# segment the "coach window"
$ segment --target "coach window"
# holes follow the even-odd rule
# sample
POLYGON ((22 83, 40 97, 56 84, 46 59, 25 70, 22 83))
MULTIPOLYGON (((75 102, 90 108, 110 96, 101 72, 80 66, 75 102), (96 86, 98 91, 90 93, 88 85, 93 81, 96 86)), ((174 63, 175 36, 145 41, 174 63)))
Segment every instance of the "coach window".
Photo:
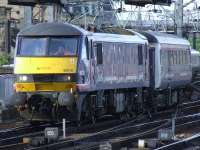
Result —
POLYGON ((176 62, 176 64, 179 64, 179 55, 177 50, 175 50, 176 62))
POLYGON ((132 47, 129 43, 128 46, 128 48, 131 49, 130 56, 131 54, 130 58, 131 57, 130 61, 131 60, 130 62, 133 64, 136 64, 136 60, 135 55, 136 51, 135 50, 135 45, 132 45, 132 47))
POLYGON ((183 64, 186 64, 186 58, 185 51, 183 51, 183 64))
POLYGON ((188 54, 186 50, 185 53, 185 64, 188 64, 189 60, 188 62, 188 54))
POLYGON ((182 54, 182 50, 180 50, 180 63, 183 64, 182 54))
POLYGON ((171 56, 172 60, 171 65, 174 65, 175 63, 175 59, 174 54, 172 49, 171 52, 171 56))
POLYGON ((97 50, 96 48, 97 52, 96 50, 97 54, 97 63, 98 65, 103 64, 103 56, 102 47, 102 43, 97 43, 97 50))
POLYGON ((181 50, 179 50, 179 54, 180 64, 182 64, 182 55, 181 50))
POLYGON ((179 64, 179 51, 176 50, 176 57, 177 63, 175 64, 179 64))
POLYGON ((173 58, 171 50, 169 50, 169 55, 170 61, 170 65, 173 65, 173 58))
POLYGON ((191 59, 190 52, 191 51, 187 50, 188 62, 189 65, 191 61, 191 59))
POLYGON ((184 51, 181 50, 182 63, 183 65, 184 63, 184 51))
POLYGON ((141 65, 143 64, 143 54, 142 45, 138 45, 138 64, 141 65))
POLYGON ((174 52, 175 64, 178 64, 178 57, 177 50, 174 50, 174 52))
POLYGON ((129 50, 128 51, 127 57, 128 61, 128 65, 129 64, 133 63, 131 62, 132 58, 132 47, 130 47, 133 46, 129 44, 125 44, 125 49, 129 50), (130 46, 129 46, 129 45, 130 45, 130 46))
POLYGON ((182 64, 186 64, 185 63, 184 50, 183 52, 182 50, 182 64))
POLYGON ((182 64, 182 52, 183 51, 179 50, 179 56, 180 64, 182 64))
MULTIPOLYGON (((160 58, 163 58, 163 52, 161 48, 160 51, 160 58)), ((164 60, 162 59, 160 59, 161 66, 162 65, 164 64, 164 60)))
POLYGON ((169 50, 167 51, 168 55, 168 64, 171 65, 171 61, 170 52, 169 50))
POLYGON ((172 55, 172 61, 173 63, 171 64, 175 65, 176 61, 175 58, 176 60, 174 50, 171 51, 172 55))
POLYGON ((161 59, 162 57, 161 62, 162 65, 167 65, 168 63, 168 58, 167 51, 163 50, 161 50, 161 59))
POLYGON ((169 56, 169 61, 170 63, 168 64, 173 65, 173 58, 172 51, 171 50, 168 51, 169 53, 168 52, 169 56))
POLYGON ((105 64, 110 64, 112 61, 112 43, 108 42, 104 42, 103 45, 103 49, 106 50, 107 54, 106 52, 106 56, 104 52, 103 55, 103 56, 105 64))
POLYGON ((177 61, 176 52, 177 51, 172 50, 171 54, 172 53, 173 60, 171 61, 173 61, 172 64, 175 65, 177 61))
POLYGON ((187 56, 187 52, 186 50, 184 56, 185 54, 185 64, 189 63, 188 62, 187 56))

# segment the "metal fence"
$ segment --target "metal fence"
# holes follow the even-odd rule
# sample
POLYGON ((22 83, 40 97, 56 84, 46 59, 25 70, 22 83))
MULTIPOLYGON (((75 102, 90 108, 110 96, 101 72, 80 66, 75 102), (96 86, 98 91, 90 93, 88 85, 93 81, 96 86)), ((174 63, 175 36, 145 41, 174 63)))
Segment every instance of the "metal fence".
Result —
POLYGON ((9 105, 9 100, 14 93, 13 85, 14 83, 14 79, 15 79, 14 75, 10 74, 5 74, 7 75, 0 75, 0 102, 4 104, 2 105, 9 105))

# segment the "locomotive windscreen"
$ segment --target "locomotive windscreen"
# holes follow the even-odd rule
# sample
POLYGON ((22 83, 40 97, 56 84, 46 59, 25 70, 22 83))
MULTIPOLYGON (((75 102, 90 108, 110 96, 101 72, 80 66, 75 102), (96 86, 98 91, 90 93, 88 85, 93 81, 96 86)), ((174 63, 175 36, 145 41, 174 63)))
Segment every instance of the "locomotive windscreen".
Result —
POLYGON ((50 40, 49 51, 49 55, 52 56, 68 56, 75 55, 77 50, 78 43, 78 39, 76 38, 51 38, 50 40))
POLYGON ((18 49, 17 54, 19 56, 71 56, 76 55, 77 50, 78 46, 78 38, 74 37, 66 38, 60 38, 55 37, 49 38, 41 38, 29 37, 28 37, 21 38, 18 49))
POLYGON ((46 52, 45 52, 46 50, 47 38, 25 38, 21 39, 17 53, 18 55, 25 56, 45 56, 46 52))

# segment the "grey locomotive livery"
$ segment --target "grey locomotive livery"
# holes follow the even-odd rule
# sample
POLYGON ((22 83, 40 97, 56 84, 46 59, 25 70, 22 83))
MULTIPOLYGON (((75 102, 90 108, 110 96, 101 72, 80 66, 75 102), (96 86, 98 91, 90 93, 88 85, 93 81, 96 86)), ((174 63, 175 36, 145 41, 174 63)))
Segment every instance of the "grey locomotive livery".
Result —
MULTIPOLYGON (((27 103, 30 98, 33 103, 35 94, 38 100, 43 101, 42 105, 29 103, 31 106, 40 107, 48 112, 53 112, 53 114, 45 113, 50 118, 67 118, 80 121, 87 120, 94 122, 98 118, 108 114, 115 115, 124 118, 134 116, 149 111, 156 111, 159 106, 169 107, 178 103, 180 95, 179 92, 184 93, 183 90, 191 81, 192 77, 191 52, 190 43, 186 40, 176 36, 163 33, 153 32, 142 32, 140 33, 129 30, 121 29, 115 29, 103 30, 95 32, 91 32, 70 24, 52 23, 44 23, 32 27, 19 34, 36 38, 46 37, 68 37, 77 36, 79 43, 77 57, 77 65, 76 78, 73 78, 76 84, 76 90, 72 91, 48 91, 44 92, 38 91, 30 93, 28 92, 23 92, 23 99, 25 96, 27 103), (70 99, 70 103, 64 103, 70 99), (56 112, 53 110, 56 105, 56 112), (63 96, 59 96, 61 92, 63 96), (48 106, 46 109, 42 107, 48 106), (62 104, 59 102, 65 102, 62 104), (49 103, 46 105, 43 103, 49 103), (26 97, 25 95, 30 95, 26 97)), ((35 110, 41 110, 40 108, 35 110)))
POLYGON ((86 90, 92 91, 114 89, 126 88, 137 87, 148 87, 149 85, 148 69, 146 66, 148 62, 146 61, 147 53, 147 47, 148 41, 143 37, 134 34, 130 35, 123 35, 103 33, 92 33, 91 35, 87 35, 86 39, 91 46, 88 51, 90 58, 86 59, 86 52, 84 49, 85 46, 83 46, 82 53, 80 60, 81 66, 85 66, 85 70, 80 69, 78 74, 87 74, 87 77, 84 76, 84 78, 87 78, 86 82, 82 83, 83 84, 78 84, 79 91, 83 92, 86 90))

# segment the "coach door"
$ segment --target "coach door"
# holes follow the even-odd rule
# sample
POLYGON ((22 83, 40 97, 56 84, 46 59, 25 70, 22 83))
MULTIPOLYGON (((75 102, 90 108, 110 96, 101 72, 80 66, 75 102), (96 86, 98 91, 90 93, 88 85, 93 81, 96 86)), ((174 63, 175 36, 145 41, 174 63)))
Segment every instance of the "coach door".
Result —
POLYGON ((155 86, 155 48, 153 47, 152 46, 149 50, 149 64, 150 78, 150 86, 153 87, 155 86))

